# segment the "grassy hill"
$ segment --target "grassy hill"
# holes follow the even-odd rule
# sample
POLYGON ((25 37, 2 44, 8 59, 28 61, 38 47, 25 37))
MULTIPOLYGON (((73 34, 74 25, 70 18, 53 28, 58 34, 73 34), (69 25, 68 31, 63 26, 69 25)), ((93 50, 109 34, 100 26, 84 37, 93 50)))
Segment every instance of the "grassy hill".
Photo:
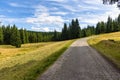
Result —
POLYGON ((26 44, 22 45, 22 47, 20 48, 16 48, 12 46, 8 45, 0 45, 0 80, 33 80, 40 74, 45 70, 60 56, 69 46, 74 40, 70 40, 66 41, 56 42, 38 43, 26 44))
POLYGON ((120 70, 120 32, 114 32, 116 33, 103 34, 93 37, 90 39, 88 41, 89 44, 96 49, 105 57, 109 60, 113 62, 111 63, 114 63, 120 70))

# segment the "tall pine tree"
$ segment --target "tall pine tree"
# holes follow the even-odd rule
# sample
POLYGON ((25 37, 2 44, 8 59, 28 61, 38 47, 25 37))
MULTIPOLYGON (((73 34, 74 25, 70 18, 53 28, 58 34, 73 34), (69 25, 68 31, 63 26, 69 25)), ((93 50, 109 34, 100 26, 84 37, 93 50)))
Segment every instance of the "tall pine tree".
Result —
POLYGON ((107 33, 112 32, 112 26, 113 28, 112 22, 112 18, 110 17, 108 17, 107 26, 106 27, 106 31, 107 33))
POLYGON ((21 43, 20 34, 16 26, 14 24, 11 30, 12 34, 11 32, 10 43, 12 45, 17 47, 15 48, 20 48, 21 47, 21 43))
POLYGON ((68 32, 67 25, 68 24, 64 23, 64 28, 62 30, 62 35, 61 33, 62 40, 67 40, 68 38, 68 32))
POLYGON ((26 42, 25 32, 24 29, 20 29, 20 36, 22 44, 25 44, 26 42))
POLYGON ((0 44, 3 44, 3 31, 1 25, 0 28, 0 44))
POLYGON ((75 24, 75 35, 77 39, 78 37, 79 39, 81 30, 78 19, 76 19, 75 24))
POLYGON ((59 40, 58 39, 58 35, 56 30, 54 30, 53 39, 55 41, 59 40))
POLYGON ((11 32, 12 34, 10 25, 7 26, 5 27, 6 26, 2 26, 3 30, 4 40, 4 44, 10 44, 11 32))

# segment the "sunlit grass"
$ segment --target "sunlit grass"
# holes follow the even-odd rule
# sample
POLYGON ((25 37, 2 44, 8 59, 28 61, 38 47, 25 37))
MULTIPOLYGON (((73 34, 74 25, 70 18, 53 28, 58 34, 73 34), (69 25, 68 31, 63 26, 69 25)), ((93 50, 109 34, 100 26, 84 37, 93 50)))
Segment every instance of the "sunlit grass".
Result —
POLYGON ((17 48, 7 45, 1 45, 0 48, 1 53, 0 56, 1 56, 0 59, 0 80, 31 80, 35 79, 38 74, 40 74, 51 64, 58 58, 60 54, 64 52, 67 48, 74 40, 71 40, 67 41, 56 42, 40 43, 28 44, 22 45, 22 47, 21 48, 17 48))
POLYGON ((88 40, 88 43, 99 51, 100 51, 102 55, 106 57, 116 65, 117 65, 118 68, 120 68, 120 32, 114 32, 116 33, 103 34, 99 35, 88 40))
POLYGON ((32 51, 42 47, 48 45, 52 44, 52 42, 47 42, 49 43, 39 43, 25 44, 21 46, 23 47, 19 48, 15 48, 14 46, 8 45, 0 45, 0 60, 3 58, 14 56, 18 54, 24 54, 32 51))

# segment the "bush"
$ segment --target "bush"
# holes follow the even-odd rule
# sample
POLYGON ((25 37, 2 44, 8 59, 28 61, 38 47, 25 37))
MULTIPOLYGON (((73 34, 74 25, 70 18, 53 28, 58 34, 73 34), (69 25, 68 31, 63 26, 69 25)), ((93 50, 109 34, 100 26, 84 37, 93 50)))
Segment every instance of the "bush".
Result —
POLYGON ((108 41, 114 42, 116 41, 112 39, 108 39, 108 41))

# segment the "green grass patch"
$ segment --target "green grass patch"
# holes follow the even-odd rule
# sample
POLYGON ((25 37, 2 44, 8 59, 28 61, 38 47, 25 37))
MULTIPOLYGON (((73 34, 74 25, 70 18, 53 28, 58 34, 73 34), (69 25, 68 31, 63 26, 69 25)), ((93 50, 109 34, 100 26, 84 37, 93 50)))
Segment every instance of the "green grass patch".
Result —
POLYGON ((120 70, 120 32, 115 32, 117 33, 112 33, 99 35, 88 40, 88 43, 93 47, 98 50, 101 54, 109 60, 116 65, 116 68, 117 66, 120 70))
MULTIPOLYGON (((55 62, 58 58, 69 46, 74 40, 69 40, 69 41, 53 42, 48 45, 44 46, 29 52, 29 53, 24 54, 20 55, 22 54, 18 54, 16 55, 11 57, 7 57, 3 59, 1 59, 0 68, 0 80, 35 80, 37 77, 38 76, 42 74, 47 68, 55 62)), ((30 47, 30 44, 29 45, 30 47)))

